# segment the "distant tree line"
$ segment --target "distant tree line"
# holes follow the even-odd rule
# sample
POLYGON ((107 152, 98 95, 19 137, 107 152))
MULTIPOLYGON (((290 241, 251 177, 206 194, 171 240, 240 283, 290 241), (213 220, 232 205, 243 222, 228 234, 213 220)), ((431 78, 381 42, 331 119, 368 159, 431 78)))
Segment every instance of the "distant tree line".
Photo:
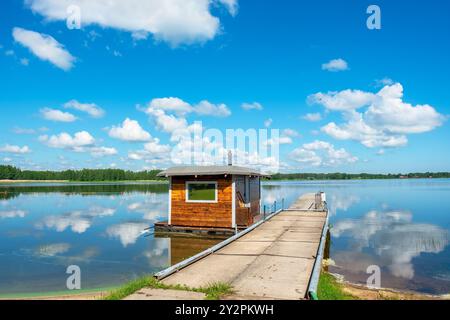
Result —
MULTIPOLYGON (((76 170, 54 171, 36 171, 24 170, 11 166, 0 166, 0 180, 35 180, 39 181, 48 180, 58 180, 86 182, 91 181, 128 181, 151 180, 166 180, 156 176, 162 170, 141 171, 137 172, 118 169, 90 169, 76 170)), ((362 173, 358 174, 338 173, 306 173, 276 174, 272 175, 271 180, 356 180, 379 179, 425 178, 450 178, 450 172, 427 172, 425 173, 393 174, 372 174, 362 173)))
POLYGON ((276 174, 272 176, 271 180, 358 180, 381 179, 402 179, 425 178, 450 178, 450 172, 428 172, 424 173, 419 173, 397 174, 374 174, 362 173, 358 174, 338 173, 303 173, 281 174, 276 174))
POLYGON ((167 193, 169 188, 168 184, 162 183, 151 184, 135 183, 128 183, 112 182, 112 183, 62 184, 53 184, 35 185, 33 184, 25 186, 7 185, 0 185, 0 200, 10 200, 23 194, 38 193, 62 193, 66 195, 74 195, 89 196, 93 193, 100 196, 120 195, 124 194, 135 193, 133 192, 158 194, 167 193))
POLYGON ((38 171, 24 170, 11 166, 0 166, 0 180, 38 180, 36 181, 51 180, 80 181, 82 182, 87 181, 127 181, 150 180, 165 180, 156 176, 161 172, 160 170, 142 171, 137 172, 118 169, 91 169, 75 170, 53 171, 38 171))

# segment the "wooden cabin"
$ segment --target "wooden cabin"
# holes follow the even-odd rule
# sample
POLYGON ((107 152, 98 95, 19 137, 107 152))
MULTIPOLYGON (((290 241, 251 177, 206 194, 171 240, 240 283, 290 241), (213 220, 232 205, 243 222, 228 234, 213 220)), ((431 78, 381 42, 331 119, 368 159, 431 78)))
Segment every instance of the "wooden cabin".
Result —
POLYGON ((178 167, 172 168, 160 173, 159 176, 168 178, 170 183, 169 196, 169 217, 167 222, 155 224, 156 231, 232 231, 246 228, 254 223, 256 217, 260 215, 261 201, 261 179, 264 175, 253 169, 230 165, 228 166, 210 166, 178 167))

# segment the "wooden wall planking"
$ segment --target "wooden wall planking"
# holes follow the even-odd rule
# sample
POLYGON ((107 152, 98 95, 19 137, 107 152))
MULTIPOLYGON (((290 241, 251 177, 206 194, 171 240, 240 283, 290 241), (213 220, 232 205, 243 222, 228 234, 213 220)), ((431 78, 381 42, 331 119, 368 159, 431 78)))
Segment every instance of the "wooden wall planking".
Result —
POLYGON ((193 227, 205 227, 228 228, 232 228, 232 176, 202 176, 197 178, 193 177, 172 177, 171 224, 176 226, 193 227), (192 203, 186 202, 186 181, 218 181, 218 203, 192 203))

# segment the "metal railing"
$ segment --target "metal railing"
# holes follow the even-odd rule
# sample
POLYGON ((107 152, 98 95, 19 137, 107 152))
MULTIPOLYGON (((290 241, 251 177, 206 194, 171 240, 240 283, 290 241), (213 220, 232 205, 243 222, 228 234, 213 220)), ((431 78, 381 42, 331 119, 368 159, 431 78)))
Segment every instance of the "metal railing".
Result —
POLYGON ((283 210, 279 210, 272 213, 264 220, 259 221, 248 228, 242 231, 218 244, 206 250, 179 263, 157 273, 153 275, 156 279, 161 280, 171 275, 205 257, 214 253, 238 239, 242 237, 255 229, 264 223, 280 213, 283 210))
POLYGON ((285 201, 284 197, 281 201, 281 207, 279 210, 278 206, 278 202, 276 201, 271 205, 263 205, 263 209, 262 212, 263 216, 263 220, 266 220, 268 214, 272 214, 280 210, 282 211, 285 210, 285 201), (268 210, 269 209, 271 210, 268 210))

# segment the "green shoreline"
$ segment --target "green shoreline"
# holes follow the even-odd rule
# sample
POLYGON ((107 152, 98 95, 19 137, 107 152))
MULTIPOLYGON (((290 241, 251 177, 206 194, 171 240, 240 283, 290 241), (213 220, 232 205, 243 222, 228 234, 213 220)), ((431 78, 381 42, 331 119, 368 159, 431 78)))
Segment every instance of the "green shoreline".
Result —
MULTIPOLYGON (((168 180, 117 180, 105 181, 101 180, 89 181, 79 181, 57 180, 0 180, 0 185, 34 184, 47 184, 51 183, 58 184, 68 184, 66 185, 75 184, 85 185, 94 184, 161 184, 168 184, 168 180)), ((450 177, 428 177, 400 178, 394 177, 392 178, 354 178, 332 179, 313 179, 291 178, 280 178, 264 179, 263 182, 280 181, 315 181, 319 182, 324 181, 365 181, 388 180, 435 180, 450 179, 450 177)))
MULTIPOLYGON (((4 165, 0 165, 0 180, 5 180, 12 181, 16 180, 27 181, 47 181, 96 182, 100 181, 105 182, 146 181, 162 181, 166 180, 157 176, 162 172, 161 170, 141 171, 134 171, 119 169, 87 169, 75 170, 53 171, 41 171, 23 170, 14 166, 4 165)), ((362 172, 358 173, 328 172, 330 173, 279 173, 271 174, 273 180, 360 180, 383 179, 391 179, 450 178, 450 172, 440 171, 442 172, 421 172, 399 173, 366 173, 362 172)))
POLYGON ((164 180, 132 180, 110 181, 80 181, 58 180, 0 180, 0 185, 15 184, 45 184, 43 183, 65 184, 115 184, 113 183, 124 184, 128 183, 130 184, 134 183, 135 184, 147 184, 145 183, 154 184, 168 184, 168 181, 164 180))
POLYGON ((20 299, 47 298, 69 297, 71 296, 86 295, 99 293, 104 292, 110 292, 116 290, 121 286, 113 286, 109 287, 90 289, 85 289, 77 290, 69 291, 71 290, 61 291, 38 292, 24 293, 0 294, 0 300, 20 299))
MULTIPOLYGON (((7 294, 0 294, 0 300, 44 299, 65 299, 69 300, 72 297, 93 295, 103 293, 105 295, 97 298, 97 300, 120 300, 138 291, 143 288, 148 288, 180 290, 199 292, 203 292, 207 294, 207 299, 212 300, 220 299, 220 296, 227 293, 232 293, 233 288, 228 285, 217 283, 205 288, 189 288, 181 286, 166 286, 159 282, 150 275, 127 282, 121 285, 94 289, 85 289, 73 291, 60 291, 46 292, 7 294)), ((332 274, 322 270, 318 287, 318 296, 319 300, 409 300, 427 300, 431 299, 448 300, 450 296, 446 295, 430 295, 418 292, 400 291, 385 288, 375 289, 370 289, 351 283, 343 283, 337 280, 332 274)))

